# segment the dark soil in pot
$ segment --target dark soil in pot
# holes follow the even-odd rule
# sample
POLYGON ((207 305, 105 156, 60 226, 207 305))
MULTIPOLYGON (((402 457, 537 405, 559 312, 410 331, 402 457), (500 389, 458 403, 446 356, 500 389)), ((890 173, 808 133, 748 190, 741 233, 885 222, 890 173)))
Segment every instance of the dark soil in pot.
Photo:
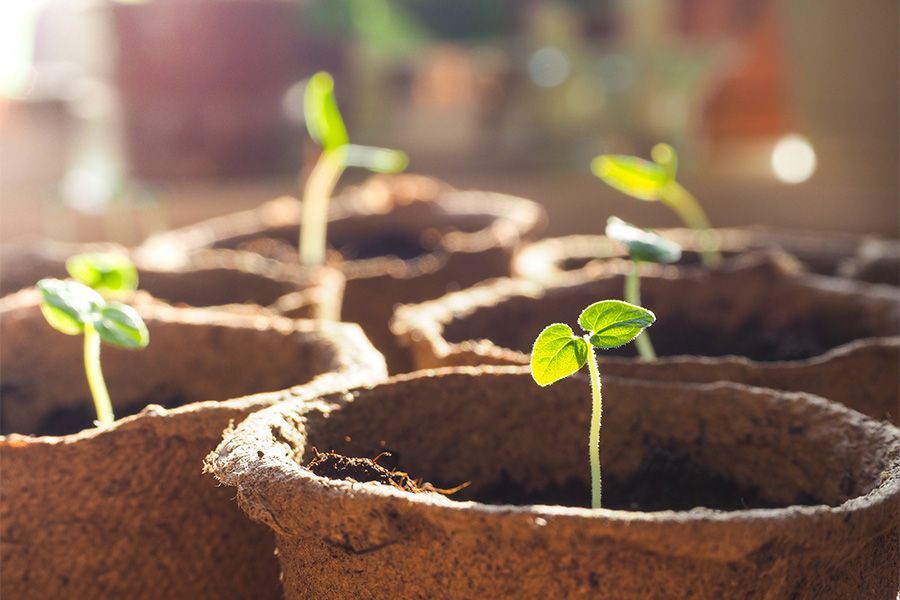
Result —
POLYGON ((220 481, 235 488, 244 511, 275 530, 287 598, 405 597, 654 598, 894 598, 898 587, 900 504, 900 431, 820 398, 723 383, 701 386, 674 383, 652 384, 609 377, 604 382, 604 419, 601 441, 606 509, 586 510, 588 382, 574 377, 542 390, 535 385, 525 367, 482 367, 414 373, 354 393, 295 400, 250 416, 207 460, 220 481), (319 477, 304 467, 313 447, 332 449, 349 456, 373 456, 390 449, 401 469, 439 485, 470 484, 449 498, 435 493, 409 493, 392 486, 319 477))
MULTIPOLYGON (((480 191, 459 191, 435 180, 419 176, 377 176, 357 187, 350 188, 332 201, 328 238, 335 262, 347 278, 341 319, 361 324, 375 345, 385 354, 391 372, 408 371, 412 364, 407 352, 396 344, 387 324, 397 304, 432 299, 491 277, 508 275, 514 249, 543 224, 544 212, 536 203, 520 198, 480 191)), ((204 248, 228 248, 254 252, 295 265, 301 203, 287 197, 265 204, 258 209, 225 216, 149 239, 142 251, 150 260, 162 250, 179 249, 187 255, 204 248)))
MULTIPOLYGON (((134 258, 139 270, 140 288, 159 300, 181 306, 225 308, 242 312, 260 311, 260 306, 273 314, 282 314, 296 318, 320 318, 336 320, 339 314, 344 282, 342 274, 334 268, 303 269, 295 265, 288 265, 247 252, 217 250, 196 253, 187 258, 179 254, 176 261, 147 261, 138 254, 134 258)), ((43 277, 67 278, 65 261, 73 255, 86 252, 128 252, 116 244, 74 244, 49 241, 35 241, 0 246, 0 296, 32 286, 43 277)))
POLYGON ((3 565, 0 596, 22 598, 76 597, 95 598, 279 598, 280 590, 271 534, 247 521, 233 505, 232 494, 201 474, 203 456, 220 440, 222 430, 251 412, 297 394, 303 385, 352 386, 384 378, 384 362, 356 325, 249 316, 148 304, 139 307, 150 331, 151 344, 141 352, 102 347, 103 368, 118 419, 110 428, 92 428, 90 397, 82 367, 81 340, 52 330, 38 310, 38 293, 27 290, 0 300, 0 409, 4 435, 0 436, 0 559, 3 565))
MULTIPOLYGON (((730 380, 783 389, 820 393, 878 418, 897 417, 898 382, 900 378, 898 346, 894 338, 900 329, 900 308, 894 288, 860 284, 845 280, 804 275, 789 261, 778 254, 749 256, 717 270, 648 267, 641 279, 642 304, 656 313, 657 319, 649 334, 665 368, 650 365, 639 367, 642 377, 688 381, 730 380)), ((498 280, 416 306, 403 306, 396 312, 393 328, 404 344, 411 346, 418 368, 482 364, 527 364, 532 343, 546 323, 572 321, 584 307, 600 299, 623 297, 625 262, 596 265, 578 272, 559 275, 546 285, 522 280, 498 280)), ((633 360, 609 360, 616 374, 631 376, 633 360)), ((634 357, 634 349, 628 347, 609 353, 614 357, 634 357)))
MULTIPOLYGON (((900 242, 869 236, 862 237, 836 233, 782 230, 759 227, 717 229, 722 255, 726 260, 761 250, 780 250, 792 255, 813 273, 846 278, 872 283, 900 286, 900 242)), ((513 274, 543 282, 562 272, 575 270, 606 259, 624 257, 623 246, 604 236, 574 235, 542 240, 522 247, 513 260, 513 274)), ((680 265, 695 265, 700 263, 699 244, 696 233, 686 229, 667 229, 659 233, 679 243, 684 250, 680 265)))

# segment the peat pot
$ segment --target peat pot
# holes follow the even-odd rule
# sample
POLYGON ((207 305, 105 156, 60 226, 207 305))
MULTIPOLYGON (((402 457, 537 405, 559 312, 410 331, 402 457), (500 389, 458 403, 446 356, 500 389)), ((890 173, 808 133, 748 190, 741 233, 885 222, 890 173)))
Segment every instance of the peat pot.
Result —
MULTIPOLYGON (((241 312, 262 312, 300 318, 338 319, 344 282, 343 275, 336 269, 329 267, 303 269, 296 265, 287 265, 252 253, 227 250, 202 251, 164 265, 143 259, 139 252, 133 258, 139 271, 139 287, 155 298, 169 304, 199 307, 213 307, 241 312)), ((86 252, 128 252, 116 244, 75 244, 41 240, 32 242, 0 245, 0 295, 6 295, 33 285, 40 279, 46 277, 67 278, 65 261, 73 255, 86 252)))
MULTIPOLYGON (((360 323, 369 337, 386 358, 391 372, 409 370, 410 360, 405 350, 397 346, 388 326, 396 304, 423 301, 472 285, 486 278, 509 275, 512 254, 522 241, 544 224, 544 213, 540 206, 530 200, 489 192, 456 190, 436 180, 419 176, 377 176, 333 199, 328 232, 328 244, 341 255, 335 260, 347 278, 341 320, 360 323)), ((232 214, 150 238, 141 251, 149 260, 158 262, 202 249, 223 248, 252 251, 291 264, 296 264, 300 203, 289 197, 267 203, 255 210, 232 214)))
POLYGON ((0 356, 2 383, 0 454, 0 560, 3 566, 0 596, 8 598, 280 598, 279 578, 270 532, 249 522, 232 503, 233 493, 201 474, 203 457, 217 445, 224 429, 253 411, 289 398, 307 386, 356 386, 386 377, 384 362, 356 325, 233 314, 149 304, 139 307, 150 331, 150 346, 138 352, 102 347, 102 364, 118 420, 104 428, 92 427, 92 403, 83 371, 81 339, 54 331, 42 318, 35 290, 26 290, 0 300, 0 356))
POLYGON ((399 376, 374 387, 308 399, 298 398, 251 415, 207 459, 220 481, 236 489, 238 502, 250 516, 275 530, 286 598, 711 598, 893 599, 899 587, 900 430, 818 397, 731 384, 648 383, 610 377, 605 380, 602 440, 604 509, 590 510, 587 447, 591 393, 586 379, 572 378, 541 390, 525 368, 486 366, 428 371, 399 376), (386 461, 385 450, 397 468, 441 488, 468 486, 448 496, 429 491, 415 493, 376 481, 390 479, 370 465, 311 471, 304 466, 320 451, 386 461))
MULTIPOLYGON (((652 364, 636 360, 633 344, 609 353, 604 367, 607 374, 648 379, 692 382, 731 381, 772 388, 815 393, 875 417, 897 419, 900 378, 900 307, 896 288, 803 274, 782 254, 746 256, 711 272, 700 268, 642 266, 641 304, 657 313, 657 321, 648 331, 660 359, 652 364)), ((402 344, 411 347, 417 368, 486 364, 528 364, 532 344, 543 327, 556 321, 570 324, 577 332, 577 317, 587 305, 602 299, 622 298, 627 261, 613 261, 558 275, 544 284, 521 279, 499 279, 422 304, 399 307, 392 325, 402 344)))
MULTIPOLYGON (((820 232, 782 230, 757 227, 715 229, 721 252, 726 259, 755 251, 777 249, 792 255, 811 271, 817 274, 841 277, 872 283, 900 285, 900 245, 897 241, 870 236, 820 232)), ((513 260, 513 275, 544 282, 563 271, 575 270, 591 263, 625 256, 623 246, 605 236, 597 235, 573 235, 546 239, 523 246, 513 260)), ((667 238, 679 243, 683 249, 681 264, 697 264, 700 260, 700 244, 696 233, 687 229, 678 228, 659 231, 667 238)))

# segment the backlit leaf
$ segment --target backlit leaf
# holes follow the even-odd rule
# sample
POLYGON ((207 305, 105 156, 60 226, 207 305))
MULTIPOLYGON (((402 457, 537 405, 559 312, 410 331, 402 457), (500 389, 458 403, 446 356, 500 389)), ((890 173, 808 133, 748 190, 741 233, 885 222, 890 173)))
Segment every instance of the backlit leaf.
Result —
POLYGON ((667 168, 656 163, 632 156, 618 155, 600 155, 593 160, 591 166, 593 173, 609 185, 622 192, 639 199, 649 201, 658 200, 663 189, 671 180, 673 176, 667 168))
POLYGON ((125 254, 117 253, 87 253, 74 256, 68 259, 66 263, 67 270, 74 279, 102 293, 111 292, 125 292, 137 289, 138 281, 138 273, 136 267, 125 254))
POLYGON ((54 328, 69 335, 76 335, 83 331, 85 323, 95 322, 99 317, 100 309, 104 306, 105 302, 97 292, 83 284, 73 281, 66 281, 55 279, 43 279, 38 282, 37 287, 41 293, 43 302, 41 308, 46 319, 54 328))
POLYGON ((590 340, 591 344, 602 349, 609 349, 619 347, 631 341, 655 321, 655 315, 650 311, 640 306, 617 300, 604 300, 593 304, 584 309, 579 318, 579 323, 581 327, 592 334, 590 340))
POLYGON ((331 75, 326 72, 318 72, 309 79, 304 94, 304 116, 309 135, 326 151, 330 151, 345 145, 349 142, 348 134, 334 95, 334 81, 331 75))
POLYGON ((539 335, 534 344, 531 356, 531 371, 535 382, 542 386, 547 386, 578 371, 587 362, 587 352, 591 351, 586 341, 580 337, 575 337, 572 330, 568 325, 557 323, 546 327, 539 335))
POLYGON ((401 151, 383 148, 349 144, 345 146, 346 153, 344 157, 344 162, 347 166, 364 168, 379 173, 395 173, 403 171, 409 163, 407 155, 401 151))
POLYGON ((111 303, 101 309, 99 318, 94 325, 102 340, 113 345, 125 348, 133 349, 146 347, 149 342, 149 333, 145 324, 140 316, 134 308, 120 303, 111 303))
POLYGON ((655 233, 641 229, 616 217, 610 217, 607 222, 606 229, 606 234, 609 238, 619 242, 626 246, 632 259, 649 262, 664 263, 676 262, 681 256, 681 246, 655 233))

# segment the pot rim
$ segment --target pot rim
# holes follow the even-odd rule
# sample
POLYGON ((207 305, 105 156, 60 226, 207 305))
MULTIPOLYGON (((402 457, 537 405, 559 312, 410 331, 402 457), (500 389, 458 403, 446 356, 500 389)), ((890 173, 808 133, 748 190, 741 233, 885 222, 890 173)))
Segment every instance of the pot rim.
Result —
MULTIPOLYGON (((147 254, 137 250, 130 250, 116 243, 75 243, 36 239, 27 239, 0 245, 0 264, 13 261, 34 259, 51 261, 61 268, 70 256, 88 252, 111 252, 128 256, 134 263, 140 276, 201 276, 219 271, 233 271, 258 282, 264 280, 282 287, 282 294, 271 303, 260 307, 278 314, 308 306, 316 314, 337 320, 336 307, 330 307, 328 295, 342 296, 346 278, 340 270, 330 265, 311 267, 283 263, 254 253, 228 249, 200 250, 188 256, 176 257, 177 253, 158 261, 150 260, 147 254)), ((198 307, 208 309, 229 309, 246 304, 224 304, 198 307)), ((61 277, 68 276, 60 272, 61 277)))
MULTIPOLYGON (((573 271, 558 272, 543 282, 519 277, 495 278, 420 304, 403 304, 396 307, 390 326, 392 332, 405 345, 426 344, 438 360, 461 354, 473 354, 489 362, 505 364, 528 364, 528 354, 498 345, 488 339, 471 339, 454 342, 443 337, 446 326, 456 319, 466 317, 481 309, 497 306, 513 298, 539 299, 548 293, 574 289, 598 280, 627 275, 632 263, 626 259, 611 259, 573 271)), ((792 258, 780 252, 760 252, 741 257, 722 268, 723 272, 739 270, 772 261, 778 277, 794 279, 800 284, 823 292, 871 295, 892 303, 896 303, 896 289, 890 286, 849 281, 802 272, 792 258)), ((809 358, 783 361, 757 361, 738 355, 712 357, 700 355, 677 355, 660 357, 659 361, 672 362, 688 359, 742 365, 762 369, 815 364, 862 347, 873 345, 897 345, 900 341, 900 335, 885 335, 851 341, 809 358)), ((642 276, 672 281, 685 277, 706 278, 716 274, 701 267, 646 264, 642 276)), ((615 362, 635 360, 611 356, 615 362)))
MULTIPOLYGON (((177 307, 161 303, 147 303, 135 307, 145 320, 178 324, 182 327, 206 327, 211 325, 258 331, 272 331, 281 334, 299 334, 326 342, 332 349, 335 368, 315 376, 312 380, 280 390, 252 394, 236 398, 212 399, 193 402, 169 409, 153 404, 148 405, 138 413, 119 418, 107 427, 89 427, 75 433, 60 436, 17 434, 0 435, 0 448, 13 448, 21 446, 67 444, 137 426, 147 419, 171 419, 201 411, 221 409, 246 409, 267 406, 277 400, 289 398, 305 388, 316 389, 347 388, 388 377, 384 357, 375 349, 358 324, 316 319, 295 319, 274 315, 250 315, 209 308, 177 307)), ((40 301, 39 293, 32 287, 0 299, 0 320, 17 311, 35 309, 40 301)))
POLYGON ((900 429, 886 422, 879 422, 841 405, 811 394, 779 391, 726 382, 691 384, 667 382, 648 382, 610 376, 608 380, 657 390, 679 387, 705 392, 721 390, 738 390, 756 395, 766 402, 799 402, 813 404, 849 424, 868 429, 889 447, 884 452, 892 458, 880 483, 867 493, 849 499, 837 506, 823 505, 748 509, 727 511, 699 508, 683 511, 642 512, 603 508, 595 509, 554 505, 493 505, 472 501, 454 501, 436 493, 411 493, 378 483, 337 480, 317 476, 294 460, 284 448, 274 453, 269 424, 297 405, 327 413, 352 401, 347 397, 383 386, 402 384, 407 381, 449 374, 461 374, 476 377, 513 375, 530 376, 530 368, 517 366, 482 366, 478 367, 449 367, 420 371, 394 376, 381 383, 347 391, 342 398, 330 403, 322 397, 333 393, 309 393, 251 415, 233 431, 227 433, 217 449, 207 457, 206 464, 221 483, 237 488, 242 496, 246 487, 253 487, 252 496, 259 497, 268 488, 310 491, 347 502, 354 502, 382 498, 436 510, 468 513, 487 517, 572 518, 611 525, 717 523, 749 523, 786 518, 805 520, 855 513, 886 502, 900 500, 900 429))
MULTIPOLYGON (((720 249, 725 252, 752 251, 754 242, 761 246, 768 243, 776 246, 783 244, 789 248, 802 248, 804 252, 820 252, 831 255, 842 254, 848 259, 857 258, 866 246, 874 244, 893 249, 895 254, 900 254, 900 242, 879 235, 826 231, 818 231, 751 225, 738 227, 713 228, 712 232, 718 238, 720 249)), ((513 258, 513 273, 518 276, 544 281, 558 273, 568 271, 560 266, 566 260, 586 259, 590 262, 625 257, 624 246, 604 235, 596 234, 577 234, 542 239, 524 245, 513 258), (598 250, 606 254, 598 254, 598 250)), ((658 233, 678 243, 685 250, 696 253, 702 249, 697 232, 686 227, 656 229, 658 233)))
MULTIPOLYGON (((353 265, 348 277, 364 277, 374 264, 382 265, 386 262, 418 266, 425 272, 436 270, 440 265, 431 264, 449 252, 481 252, 495 246, 512 247, 528 236, 543 228, 546 223, 546 214, 542 206, 532 200, 503 193, 475 190, 458 190, 435 180, 440 186, 440 193, 428 203, 438 212, 448 216, 463 216, 486 215, 492 218, 490 223, 474 232, 451 232, 444 235, 436 249, 409 260, 386 257, 378 257, 343 262, 343 268, 353 265)), ((299 227, 301 201, 289 196, 284 196, 266 202, 255 208, 208 219, 192 225, 151 236, 138 249, 136 254, 150 263, 178 261, 173 255, 185 252, 192 253, 211 246, 220 240, 250 235, 260 230, 284 227, 299 227)), ((333 199, 330 207, 329 226, 377 214, 389 214, 395 205, 369 200, 364 181, 361 185, 347 187, 333 199)))

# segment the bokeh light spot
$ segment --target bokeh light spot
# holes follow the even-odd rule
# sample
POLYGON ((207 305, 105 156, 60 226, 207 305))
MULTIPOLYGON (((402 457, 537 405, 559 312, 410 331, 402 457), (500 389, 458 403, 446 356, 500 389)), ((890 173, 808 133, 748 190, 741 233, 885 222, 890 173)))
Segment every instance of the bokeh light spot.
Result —
POLYGON ((809 179, 815 171, 817 162, 815 152, 812 146, 804 136, 792 134, 783 137, 776 143, 771 156, 771 166, 774 174, 778 180, 784 183, 793 184, 801 183, 809 179))
POLYGON ((528 75, 537 86, 548 88, 559 86, 568 78, 571 71, 571 63, 567 55, 561 49, 553 47, 543 47, 533 53, 528 62, 528 75))

